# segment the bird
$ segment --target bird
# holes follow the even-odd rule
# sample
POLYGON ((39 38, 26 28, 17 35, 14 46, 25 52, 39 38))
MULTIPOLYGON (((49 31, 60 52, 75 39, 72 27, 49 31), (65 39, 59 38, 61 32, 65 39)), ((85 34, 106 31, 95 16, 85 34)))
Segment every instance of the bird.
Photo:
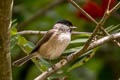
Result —
POLYGON ((57 22, 56 23, 53 27, 52 29, 48 30, 48 31, 38 42, 33 50, 26 56, 15 61, 14 61, 12 65, 15 66, 21 66, 25 63, 31 59, 35 57, 38 58, 42 57, 43 58, 50 60, 52 60, 56 59, 61 56, 61 55, 67 47, 69 44, 71 40, 71 34, 72 30, 78 28, 74 26, 73 25, 70 21, 66 20, 61 20, 57 22))

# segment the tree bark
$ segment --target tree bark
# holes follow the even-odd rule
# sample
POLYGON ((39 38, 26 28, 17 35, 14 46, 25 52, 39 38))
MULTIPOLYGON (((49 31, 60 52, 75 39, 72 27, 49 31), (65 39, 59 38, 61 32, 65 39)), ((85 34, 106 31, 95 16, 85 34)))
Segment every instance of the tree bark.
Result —
POLYGON ((12 80, 12 75, 11 64, 10 49, 10 29, 11 23, 12 9, 12 0, 0 0, 0 80, 12 80))

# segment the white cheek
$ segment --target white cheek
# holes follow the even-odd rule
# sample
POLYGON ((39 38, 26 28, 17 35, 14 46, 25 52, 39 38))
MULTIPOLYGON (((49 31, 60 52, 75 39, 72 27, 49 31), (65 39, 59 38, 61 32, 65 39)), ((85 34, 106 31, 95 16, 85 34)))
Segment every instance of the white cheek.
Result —
POLYGON ((60 34, 58 40, 61 42, 63 42, 66 41, 64 42, 68 41, 68 43, 71 39, 71 34, 69 33, 61 33, 61 36, 60 34))

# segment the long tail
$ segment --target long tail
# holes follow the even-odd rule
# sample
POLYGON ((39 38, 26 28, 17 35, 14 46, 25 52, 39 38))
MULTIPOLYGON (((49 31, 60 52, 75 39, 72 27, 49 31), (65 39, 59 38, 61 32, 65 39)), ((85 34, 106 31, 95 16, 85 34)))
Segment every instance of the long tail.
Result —
POLYGON ((29 55, 28 55, 20 59, 19 59, 11 64, 14 66, 21 66, 26 62, 35 56, 36 55, 31 54, 29 55))

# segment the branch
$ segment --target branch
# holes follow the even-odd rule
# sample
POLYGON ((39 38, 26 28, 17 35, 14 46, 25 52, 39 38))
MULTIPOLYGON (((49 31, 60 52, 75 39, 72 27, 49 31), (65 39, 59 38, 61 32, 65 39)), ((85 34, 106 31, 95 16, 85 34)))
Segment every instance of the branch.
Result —
MULTIPOLYGON (((114 42, 116 46, 120 47, 120 43, 116 40, 112 40, 113 44, 114 42)), ((102 26, 101 30, 102 28, 103 33, 107 35, 107 36, 110 35, 102 26)))
POLYGON ((44 72, 36 78, 33 80, 44 80, 45 79, 52 74, 57 71, 64 66, 70 62, 75 60, 80 56, 82 56, 82 54, 88 51, 101 45, 109 41, 120 38, 120 33, 115 33, 117 34, 113 34, 102 38, 98 40, 91 43, 88 48, 84 51, 81 49, 80 49, 77 51, 73 53, 72 53, 65 58, 67 59, 63 59, 59 61, 59 62, 55 64, 54 68, 52 68, 52 67, 48 69, 48 70, 44 72))
POLYGON ((41 18, 39 17, 45 15, 47 11, 48 12, 51 8, 52 9, 55 7, 59 4, 60 4, 64 2, 64 0, 57 0, 55 1, 51 1, 54 2, 47 5, 49 6, 46 6, 42 11, 41 9, 37 12, 31 17, 17 26, 18 28, 18 30, 22 30, 23 27, 25 27, 37 19, 41 18))
POLYGON ((9 29, 11 25, 12 11, 13 4, 13 0, 1 0, 0 3, 0 80, 12 80, 12 76, 11 63, 10 48, 10 29, 9 29))
MULTIPOLYGON (((111 2, 111 0, 109 0, 108 7, 107 6, 106 16, 110 16, 112 14, 118 9, 120 8, 120 2, 114 7, 110 10, 109 10, 111 2)), ((111 41, 114 43, 119 47, 120 47, 120 43, 118 41, 114 40, 111 41)), ((101 29, 103 32, 104 33, 107 35, 110 35, 107 31, 106 32, 104 28, 101 28, 101 29)))
MULTIPOLYGON (((34 35, 41 34, 42 35, 46 34, 47 31, 37 31, 29 30, 27 31, 22 31, 17 33, 17 34, 22 35, 29 35, 27 34, 34 35)), ((72 32, 73 35, 86 34, 87 35, 88 34, 89 35, 93 33, 89 32, 72 32)))
MULTIPOLYGON (((97 25, 92 34, 85 44, 84 47, 82 48, 83 50, 87 49, 92 40, 94 39, 99 29, 100 29, 101 26, 103 26, 103 24, 104 24, 108 17, 108 14, 107 13, 108 13, 108 9, 107 10, 104 15, 103 18, 100 20, 100 22, 98 23, 96 22, 96 20, 95 20, 92 17, 88 15, 88 13, 86 12, 81 8, 73 0, 69 0, 69 2, 71 2, 76 7, 79 9, 84 13, 84 15, 85 15, 90 18, 94 23, 97 23, 97 25)), ((109 6, 109 5, 108 6, 109 6)), ((108 8, 109 8, 109 7, 108 8)))
POLYGON ((72 0, 68 0, 69 2, 79 10, 80 10, 82 14, 84 14, 87 18, 93 22, 93 23, 98 24, 98 22, 92 17, 84 10, 75 2, 72 0))
POLYGON ((107 8, 107 11, 109 11, 111 2, 111 0, 109 0, 107 8))
POLYGON ((109 13, 113 14, 115 12, 120 8, 120 1, 118 4, 109 11, 109 13))
POLYGON ((42 35, 46 34, 47 31, 38 31, 28 30, 26 31, 22 31, 17 33, 17 34, 22 35, 26 35, 31 34, 29 35, 33 34, 31 35, 42 34, 42 35))
MULTIPOLYGON (((47 78, 45 77, 47 77, 58 70, 62 67, 66 65, 67 63, 75 60, 80 56, 87 51, 96 47, 103 44, 104 43, 117 38, 120 38, 120 33, 119 33, 105 37, 96 41, 92 43, 91 42, 96 35, 100 27, 101 28, 105 22, 112 12, 109 11, 109 8, 111 0, 109 2, 108 7, 103 17, 98 24, 96 20, 95 20, 81 8, 72 0, 67 0, 70 2, 77 8, 86 16, 92 21, 96 24, 97 24, 97 25, 94 31, 93 32, 93 33, 83 48, 79 50, 74 53, 73 53, 68 56, 67 57, 66 59, 62 59, 61 61, 56 64, 55 63, 55 68, 49 68, 48 71, 47 71, 43 73, 34 80, 43 80, 47 78)), ((104 29, 103 29, 105 33, 106 33, 104 29)))
MULTIPOLYGON (((94 37, 99 29, 100 28, 105 35, 109 35, 109 33, 102 27, 104 23, 106 20, 110 15, 111 14, 117 10, 117 8, 118 10, 120 6, 120 2, 110 11, 109 12, 109 8, 111 1, 112 0, 109 0, 109 1, 108 5, 107 10, 104 15, 100 22, 99 23, 93 18, 85 11, 76 3, 72 0, 68 0, 71 4, 81 11, 85 16, 97 25, 96 28, 93 32, 93 33, 85 45, 84 49, 86 49, 90 43, 91 41, 94 37)), ((115 40, 112 41, 119 47, 120 47, 119 43, 120 45, 120 43, 115 40)))
POLYGON ((101 27, 103 26, 105 22, 108 18, 110 16, 109 9, 111 1, 112 0, 109 0, 106 12, 105 11, 104 15, 100 21, 97 25, 92 34, 88 40, 85 44, 85 47, 84 45, 83 49, 87 49, 92 40, 94 39, 97 34, 97 33, 100 28, 108 35, 110 34, 106 33, 108 31, 103 30, 105 29, 101 27))

